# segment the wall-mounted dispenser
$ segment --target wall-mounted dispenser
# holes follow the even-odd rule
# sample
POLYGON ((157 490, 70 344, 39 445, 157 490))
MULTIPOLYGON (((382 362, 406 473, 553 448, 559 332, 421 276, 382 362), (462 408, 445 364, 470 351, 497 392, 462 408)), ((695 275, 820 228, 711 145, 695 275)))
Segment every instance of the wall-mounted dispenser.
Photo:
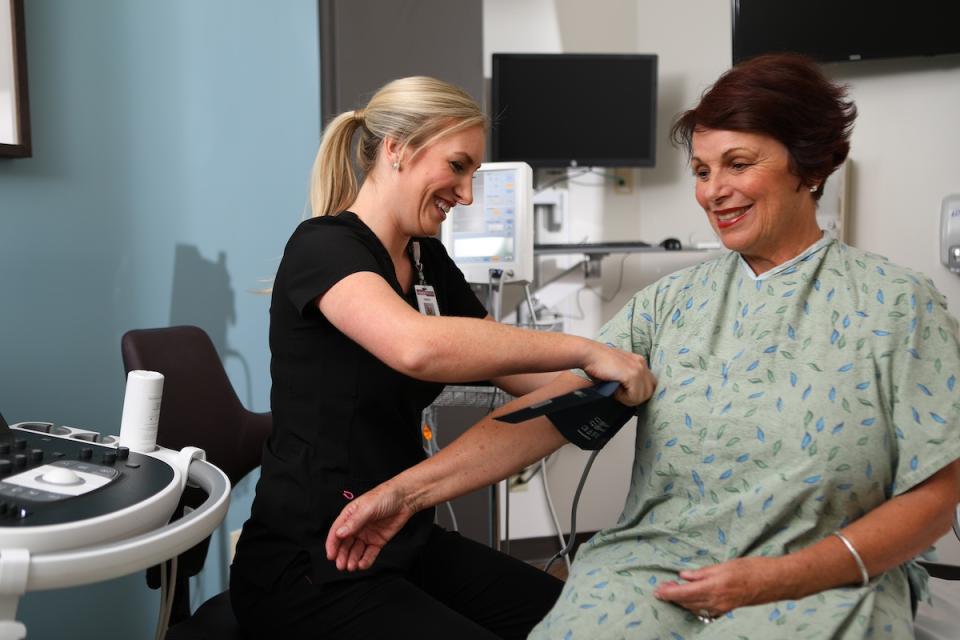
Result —
POLYGON ((941 261, 951 272, 960 274, 960 194, 953 194, 945 197, 942 202, 941 215, 940 248, 941 261))

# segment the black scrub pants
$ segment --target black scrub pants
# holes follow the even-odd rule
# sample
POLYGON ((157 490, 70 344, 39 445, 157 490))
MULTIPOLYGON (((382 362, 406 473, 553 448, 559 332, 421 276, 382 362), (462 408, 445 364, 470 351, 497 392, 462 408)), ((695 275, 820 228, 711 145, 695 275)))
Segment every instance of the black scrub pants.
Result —
POLYGON ((546 614, 558 597, 562 587, 561 581, 527 564, 454 533, 435 527, 434 533, 411 570, 405 573, 384 573, 360 579, 317 585, 309 581, 310 566, 306 554, 289 568, 271 591, 267 592, 237 576, 232 577, 230 591, 234 610, 246 637, 252 640, 266 639, 305 640, 416 638, 420 640, 492 640, 496 638, 523 639, 546 614))

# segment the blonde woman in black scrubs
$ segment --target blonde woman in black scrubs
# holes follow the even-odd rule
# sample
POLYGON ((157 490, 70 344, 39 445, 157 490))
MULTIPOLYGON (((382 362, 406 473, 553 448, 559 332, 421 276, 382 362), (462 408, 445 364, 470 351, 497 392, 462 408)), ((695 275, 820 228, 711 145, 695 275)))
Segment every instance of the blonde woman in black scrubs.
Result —
POLYGON ((472 202, 472 178, 482 159, 487 121, 477 104, 458 88, 432 78, 412 77, 389 82, 363 109, 340 114, 325 130, 314 168, 311 199, 315 217, 298 226, 287 245, 273 287, 270 328, 273 432, 264 451, 262 472, 250 518, 244 525, 231 574, 231 591, 235 614, 249 637, 318 638, 387 638, 413 633, 419 638, 523 638, 550 608, 560 591, 561 582, 518 561, 435 526, 432 508, 411 518, 367 570, 346 572, 327 559, 323 544, 332 521, 353 498, 424 459, 419 427, 421 413, 447 384, 484 379, 517 396, 540 387, 558 371, 579 367, 596 379, 620 381, 618 400, 635 406, 650 396, 655 383, 642 358, 580 337, 523 330, 492 322, 435 236, 453 206, 472 202), (440 316, 429 314, 423 300, 433 293, 440 316), (356 176, 350 152, 355 143, 362 180, 356 176))

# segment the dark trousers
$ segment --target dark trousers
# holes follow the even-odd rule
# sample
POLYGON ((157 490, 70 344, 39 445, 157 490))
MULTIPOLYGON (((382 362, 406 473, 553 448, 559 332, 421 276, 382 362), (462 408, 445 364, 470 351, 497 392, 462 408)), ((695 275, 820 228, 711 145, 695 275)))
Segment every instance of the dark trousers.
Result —
POLYGON ((415 637, 419 639, 491 640, 497 638, 523 639, 545 615, 560 594, 563 582, 531 566, 459 535, 437 528, 410 572, 385 573, 359 579, 316 585, 309 582, 310 565, 305 555, 288 570, 269 593, 235 575, 231 580, 230 593, 237 618, 248 638, 321 639, 373 639, 415 637))

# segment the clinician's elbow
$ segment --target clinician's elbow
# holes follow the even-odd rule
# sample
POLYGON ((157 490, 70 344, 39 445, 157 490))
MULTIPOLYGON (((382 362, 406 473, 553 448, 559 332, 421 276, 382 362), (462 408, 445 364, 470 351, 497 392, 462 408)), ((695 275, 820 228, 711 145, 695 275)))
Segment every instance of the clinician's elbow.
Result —
POLYGON ((397 358, 397 367, 400 372, 415 379, 429 380, 432 366, 437 360, 437 355, 431 347, 418 341, 411 341, 414 343, 402 345, 397 358))

